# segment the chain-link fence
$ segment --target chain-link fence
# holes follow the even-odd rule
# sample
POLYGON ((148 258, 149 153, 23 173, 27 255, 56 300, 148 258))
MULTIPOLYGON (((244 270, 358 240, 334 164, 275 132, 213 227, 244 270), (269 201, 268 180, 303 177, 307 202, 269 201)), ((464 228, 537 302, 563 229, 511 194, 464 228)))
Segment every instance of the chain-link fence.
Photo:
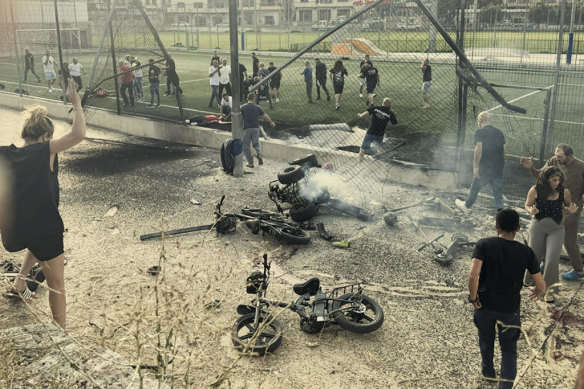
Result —
MULTIPOLYGON (((270 91, 272 105, 262 97, 260 103, 278 124, 275 130, 266 132, 267 136, 280 138, 292 143, 305 143, 315 148, 337 149, 341 152, 358 152, 372 116, 357 117, 366 110, 367 82, 361 83, 361 64, 367 54, 379 76, 379 85, 374 85, 372 102, 379 107, 385 97, 392 99, 391 109, 399 120, 397 125, 390 125, 382 156, 365 158, 363 163, 352 164, 347 175, 362 176, 363 170, 387 176, 387 170, 366 165, 399 154, 399 158, 454 169, 441 152, 463 140, 468 147, 472 144, 476 115, 483 110, 491 110, 495 123, 506 133, 510 153, 546 157, 557 142, 569 142, 578 154, 584 153, 581 112, 584 99, 582 10, 581 4, 573 10, 565 4, 552 10, 481 8, 475 9, 472 4, 463 10, 440 1, 429 0, 422 3, 445 30, 442 35, 416 2, 356 2, 347 5, 348 13, 330 12, 328 2, 319 2, 316 7, 300 2, 270 2, 260 9, 243 1, 240 5, 239 31, 240 61, 246 69, 240 85, 253 89, 253 64, 249 51, 256 51, 260 62, 281 74, 280 91, 270 91), (454 40, 487 83, 507 101, 526 109, 526 114, 518 113, 501 105, 453 51, 448 39, 454 40), (339 59, 346 70, 342 93, 334 93, 334 76, 330 71, 339 59), (426 93, 429 100, 424 102, 422 63, 428 59, 432 72, 432 84, 426 93), (307 60, 312 70, 312 87, 308 90, 303 73, 307 60), (317 77, 316 58, 326 67, 325 78, 317 77), (279 68, 309 46, 314 46, 283 68, 279 68), (270 11, 279 7, 281 15, 272 21, 270 11), (323 39, 318 38, 337 26, 337 31, 323 39), (312 92, 313 104, 308 103, 308 91, 312 92)), ((81 77, 83 83, 101 91, 102 97, 90 103, 105 109, 118 110, 115 97, 119 95, 121 78, 117 62, 129 55, 145 66, 151 58, 160 66, 161 108, 150 108, 150 86, 147 75, 143 75, 143 101, 120 109, 120 113, 151 116, 172 120, 219 113, 219 108, 208 100, 211 95, 208 73, 213 49, 229 61, 229 38, 226 6, 213 8, 206 2, 181 9, 144 7, 144 14, 132 9, 131 2, 96 2, 53 0, 1 2, 0 31, 5 38, 0 43, 2 84, 7 92, 21 92, 40 97, 56 99, 60 97, 59 83, 46 80, 43 61, 47 51, 53 57, 55 73, 76 59, 86 71, 81 77), (183 93, 178 100, 171 87, 165 97, 167 80, 164 49, 173 57, 183 93)), ((216 125, 229 131, 229 124, 216 125)), ((233 70, 232 81, 239 79, 233 70)))

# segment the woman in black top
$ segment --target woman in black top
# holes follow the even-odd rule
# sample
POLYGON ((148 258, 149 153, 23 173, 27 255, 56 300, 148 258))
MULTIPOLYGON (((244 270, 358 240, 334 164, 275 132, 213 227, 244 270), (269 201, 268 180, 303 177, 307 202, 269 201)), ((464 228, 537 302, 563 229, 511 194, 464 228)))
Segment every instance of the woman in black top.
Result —
POLYGON ((334 65, 330 72, 331 81, 333 84, 335 95, 335 109, 338 111, 340 107, 340 100, 343 92, 344 86, 344 77, 348 75, 348 73, 343 64, 342 60, 337 60, 334 65))
POLYGON ((40 260, 42 271, 46 278, 49 289, 49 302, 54 322, 65 330, 66 324, 66 303, 64 283, 64 261, 63 238, 64 226, 58 210, 59 200, 58 165, 57 153, 64 151, 80 143, 85 138, 86 126, 80 97, 76 90, 76 83, 69 78, 66 94, 68 99, 73 105, 74 116, 71 131, 58 139, 53 139, 54 127, 53 122, 47 116, 46 107, 37 106, 28 108, 29 116, 26 120, 22 129, 23 147, 13 145, 0 147, 0 156, 5 160, 5 164, 10 175, 7 206, 4 211, 8 214, 1 221, 0 227, 3 245, 7 251, 14 252, 27 249, 19 274, 6 296, 15 296, 30 297, 31 293, 27 288, 25 279, 36 262, 40 260))
MULTIPOLYGON (((529 240, 529 245, 534 251, 543 267, 542 272, 548 289, 559 282, 559 261, 565 233, 563 219, 563 212, 574 213, 578 210, 576 204, 571 202, 571 192, 563 186, 564 176, 559 168, 552 166, 543 170, 537 184, 529 190, 525 204, 525 210, 533 216, 528 230, 529 240)), ((531 276, 526 273, 525 284, 531 284, 531 276)), ((553 302, 553 296, 547 293, 546 301, 553 302)))

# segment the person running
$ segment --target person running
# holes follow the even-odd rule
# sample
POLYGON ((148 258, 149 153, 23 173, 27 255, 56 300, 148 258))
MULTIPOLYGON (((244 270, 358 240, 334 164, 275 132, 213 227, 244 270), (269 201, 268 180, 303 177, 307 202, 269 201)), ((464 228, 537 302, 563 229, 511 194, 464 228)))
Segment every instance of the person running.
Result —
POLYGON ((0 147, 0 155, 5 161, 11 176, 7 211, 12 216, 2 221, 2 243, 7 251, 12 252, 26 250, 24 261, 14 282, 6 294, 7 297, 31 298, 32 292, 27 288, 26 279, 33 266, 38 262, 46 279, 49 291, 49 303, 54 323, 66 330, 66 302, 64 282, 64 246, 63 241, 64 225, 59 212, 58 153, 69 149, 80 143, 86 136, 86 124, 80 97, 76 90, 75 82, 71 79, 68 83, 67 97, 73 106, 73 122, 70 131, 58 139, 54 139, 54 124, 48 116, 45 107, 37 106, 27 108, 29 115, 24 124, 22 131, 25 147, 17 147, 13 145, 0 147))
POLYGON ((143 76, 143 72, 141 67, 142 65, 140 61, 135 57, 131 57, 131 62, 132 60, 131 66, 133 70, 132 72, 134 79, 134 89, 136 100, 140 101, 144 101, 143 83, 142 85, 143 76))
POLYGON ((252 144, 255 150, 259 165, 263 165, 263 161, 259 141, 259 135, 260 131, 259 118, 262 117, 269 122, 272 127, 275 127, 275 124, 269 116, 269 115, 264 112, 262 108, 254 103, 256 97, 255 93, 249 93, 247 97, 247 104, 244 104, 241 108, 241 113, 244 124, 243 131, 243 151, 247 161, 246 167, 253 168, 254 166, 253 157, 251 153, 250 143, 252 144))
POLYGON ((465 213, 469 213, 477 198, 478 194, 482 187, 489 184, 493 192, 495 211, 503 208, 504 165, 505 161, 506 143, 504 134, 498 129, 491 125, 491 112, 485 111, 479 114, 477 118, 477 123, 479 128, 475 133, 475 146, 473 162, 473 180, 466 201, 458 199, 455 200, 456 207, 465 213))
POLYGON ((423 77, 422 93, 423 95, 423 103, 422 108, 430 108, 429 99, 429 94, 432 82, 432 74, 429 58, 423 61, 421 66, 423 77))
POLYGON ((356 116, 362 118, 369 115, 372 117, 370 126, 365 136, 359 151, 359 162, 363 161, 365 152, 371 148, 371 144, 374 143, 378 146, 382 144, 384 135, 388 122, 391 122, 395 126, 398 122, 394 114, 391 110, 391 104, 392 102, 390 98, 384 98, 382 106, 371 106, 364 112, 356 116))
POLYGON ((373 100, 375 96, 374 91, 376 87, 380 85, 380 79, 378 70, 367 62, 363 65, 360 76, 364 76, 366 83, 366 91, 367 95, 366 106, 373 105, 373 100))
POLYGON ((364 66, 367 64, 373 67, 373 65, 368 54, 366 54, 363 61, 362 60, 359 66, 360 66, 360 74, 359 76, 360 82, 359 97, 362 98, 364 97, 363 93, 363 88, 366 84, 366 78, 364 77, 363 70, 364 66))
POLYGON ((304 81, 306 85, 306 94, 308 99, 308 103, 312 104, 313 102, 312 97, 313 75, 313 71, 309 61, 305 61, 305 67, 302 73, 300 74, 304 76, 304 81))
POLYGON ((574 214, 566 214, 563 221, 565 228, 564 246, 569 257, 573 269, 561 275, 563 280, 570 281, 577 281, 584 278, 584 270, 580 250, 578 244, 578 232, 582 210, 582 203, 584 199, 584 162, 574 157, 572 147, 566 144, 558 144, 555 149, 554 156, 547 160, 541 170, 535 169, 533 158, 522 157, 520 160, 521 165, 528 169, 534 177, 539 178, 543 169, 550 166, 558 167, 562 172, 565 180, 564 185, 570 192, 573 200, 578 206, 578 211, 574 214))
MULTIPOLYGON (((270 94, 276 103, 279 103, 280 101, 279 97, 280 93, 281 78, 282 76, 281 72, 277 72, 270 78, 269 83, 270 94)), ((269 62, 269 66, 267 69, 270 74, 277 70, 277 68, 274 64, 274 62, 269 62)))
POLYGON ((219 93, 219 86, 221 73, 221 69, 219 68, 219 64, 217 60, 214 60, 209 68, 208 72, 210 81, 210 84, 212 91, 211 97, 208 106, 210 108, 214 108, 213 101, 216 100, 218 106, 220 106, 220 101, 221 99, 219 93))
MULTIPOLYGON (((552 285, 559 283, 559 272, 558 267, 565 234, 563 219, 564 213, 576 213, 578 209, 577 205, 572 203, 570 191, 563 186, 564 178, 560 169, 551 165, 543 170, 536 185, 532 186, 529 191, 524 205, 525 209, 532 217, 528 232, 529 244, 542 264, 541 271, 547 286, 552 293, 546 293, 546 302, 553 303, 557 288, 552 285)), ((525 283, 530 285, 533 279, 526 273, 525 283)))
POLYGON ((54 60, 49 51, 47 50, 45 55, 42 59, 43 66, 43 70, 45 74, 45 78, 47 81, 48 89, 49 93, 54 91, 53 86, 56 81, 56 74, 54 68, 54 60))
POLYGON ((41 82, 40 78, 35 71, 34 66, 34 56, 30 53, 28 49, 25 49, 24 62, 25 66, 24 75, 24 82, 27 82, 27 76, 29 71, 37 78, 37 82, 41 82))
POLYGON ((151 94, 150 103, 147 108, 160 108, 160 94, 159 87, 160 83, 159 79, 160 73, 160 68, 154 63, 154 59, 150 58, 149 61, 149 68, 148 72, 149 84, 150 96, 151 94), (154 103, 154 96, 158 97, 157 98, 157 103, 155 107, 154 103))
POLYGON ((343 64, 342 60, 337 60, 334 65, 330 72, 331 82, 333 83, 333 87, 335 94, 335 109, 338 111, 340 108, 340 103, 344 87, 344 77, 349 75, 343 64))
POLYGON ((79 92, 82 88, 82 80, 81 76, 86 74, 86 71, 84 67, 79 63, 77 58, 73 58, 72 63, 68 66, 70 74, 72 78, 75 82, 77 85, 77 92, 79 92))
POLYGON ((315 69, 316 86, 317 92, 317 96, 316 101, 321 99, 320 89, 322 88, 325 93, 327 97, 327 101, 330 101, 330 95, 328 89, 326 88, 327 76, 327 72, 326 65, 321 62, 319 58, 316 58, 315 61, 316 62, 315 69))
POLYGON ((532 249, 514 239, 520 228, 518 213, 512 209, 503 209, 497 213, 495 226, 498 237, 482 238, 476 244, 472 257, 472 261, 468 277, 469 302, 473 305, 474 310, 473 319, 477 329, 482 360, 481 364, 482 376, 489 381, 499 381, 499 389, 511 389, 517 372, 517 342, 521 332, 520 307, 521 299, 520 292, 523 286, 523 276, 526 270, 533 276, 536 285, 531 291, 531 298, 535 300, 540 299, 547 287, 540 272, 538 260, 532 249), (493 362, 495 337, 497 328, 499 335, 499 343, 501 351, 501 360, 500 379, 498 379, 493 362))
POLYGON ((119 62, 120 73, 122 73, 120 77, 121 85, 120 90, 124 103, 124 107, 127 107, 129 105, 133 107, 135 102, 134 97, 133 75, 131 70, 131 66, 127 65, 125 61, 121 60, 119 62), (126 94, 126 90, 130 91, 129 92, 129 100, 126 94))
POLYGON ((231 71, 232 71, 230 66, 227 62, 227 58, 222 58, 219 66, 221 73, 219 80, 219 96, 223 96, 224 89, 226 93, 231 96, 232 92, 230 80, 231 80, 231 71))

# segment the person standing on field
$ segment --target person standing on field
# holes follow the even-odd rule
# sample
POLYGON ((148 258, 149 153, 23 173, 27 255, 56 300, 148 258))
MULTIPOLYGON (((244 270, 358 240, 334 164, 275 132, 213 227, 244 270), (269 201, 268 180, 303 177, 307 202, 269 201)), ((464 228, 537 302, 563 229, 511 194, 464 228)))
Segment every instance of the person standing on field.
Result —
POLYGON ((301 74, 304 76, 304 81, 306 85, 306 94, 308 99, 308 103, 313 104, 312 95, 313 77, 313 73, 312 68, 309 61, 305 61, 305 68, 301 74))
MULTIPOLYGON (((281 72, 277 72, 269 79, 270 94, 276 103, 280 102, 279 96, 280 92, 281 79, 282 75, 281 72)), ((269 66, 267 69, 270 74, 278 69, 274 64, 274 62, 269 62, 269 66)))
POLYGON ((359 97, 362 98, 364 97, 362 92, 363 90, 363 86, 367 85, 366 84, 366 79, 364 75, 363 70, 364 66, 367 64, 373 67, 373 65, 368 54, 365 54, 363 62, 362 60, 359 66, 360 66, 360 76, 359 74, 360 84, 359 97))
POLYGON ((150 99, 150 103, 147 108, 160 108, 160 83, 159 79, 160 73, 160 68, 154 63, 154 59, 150 58, 149 61, 149 68, 148 72, 149 84, 149 88, 151 97, 150 99), (157 98, 157 103, 158 104, 154 105, 154 96, 158 97, 157 98))
POLYGON ((120 92, 122 96, 124 103, 124 107, 130 106, 133 107, 135 102, 134 97, 133 75, 130 66, 125 64, 127 63, 124 60, 119 61, 120 72, 122 73, 120 77, 121 79, 121 83, 120 92), (126 90, 129 91, 129 100, 126 94, 126 90))
POLYGON ((331 81, 332 81, 335 94, 335 109, 338 111, 340 108, 340 103, 344 87, 344 77, 349 75, 343 64, 342 60, 337 60, 334 65, 330 72, 331 81))
POLYGON ((429 99, 429 94, 432 82, 432 72, 429 59, 423 61, 421 66, 423 77, 422 93, 423 95, 423 103, 422 108, 430 108, 429 99))
POLYGON ((132 72, 134 79, 134 88, 137 101, 143 101, 144 99, 143 86, 142 82, 143 78, 143 72, 141 67, 142 65, 140 61, 136 57, 131 57, 131 62, 132 60, 131 66, 133 70, 132 72))
POLYGON ((29 70, 36 77, 38 82, 42 82, 40 78, 35 71, 34 66, 34 58, 32 54, 30 53, 28 49, 25 49, 24 62, 25 66, 24 77, 24 82, 27 82, 27 77, 29 70))
POLYGON ((252 61, 252 68, 253 70, 252 75, 252 79, 254 79, 257 77, 258 77, 259 70, 259 66, 260 62, 258 58, 257 57, 255 52, 253 52, 251 53, 252 61))
POLYGON ((366 106, 373 105, 373 100, 375 96, 374 91, 376 87, 380 85, 380 79, 378 70, 374 67, 368 63, 365 63, 362 68, 360 76, 364 76, 366 83, 366 91, 367 95, 366 106))
POLYGON ((54 91, 53 86, 56 81, 56 74, 54 68, 54 60, 47 49, 45 56, 42 57, 43 69, 45 74, 45 78, 47 81, 48 89, 49 93, 54 91))
POLYGON ((220 105, 219 84, 221 73, 217 59, 216 61, 215 59, 209 68, 208 74, 209 72, 210 85, 212 89, 212 93, 211 98, 208 105, 209 108, 214 108, 214 99, 217 103, 217 107, 221 106, 220 105))
POLYGON ((517 341, 521 333, 520 306, 521 299, 520 292, 523 286, 523 276, 526 270, 533 276, 535 287, 531 288, 531 299, 539 300, 547 287, 540 272, 539 261, 531 248, 514 240, 520 228, 519 215, 514 209, 503 209, 497 212, 495 225, 497 237, 479 239, 475 246, 468 278, 469 301, 474 307, 473 321, 477 328, 482 362, 481 369, 483 378, 490 381, 499 381, 498 389, 512 389, 517 371, 517 341), (493 363, 495 338, 497 329, 501 353, 500 379, 498 378, 493 363))
POLYGON ((578 244, 578 232, 584 197, 584 162, 574 157, 572 147, 566 144, 557 144, 554 156, 547 160, 541 170, 535 169, 533 158, 522 157, 520 161, 521 165, 528 169, 534 177, 539 178, 543 170, 550 166, 554 166, 560 169, 563 174, 564 180, 564 186, 570 191, 572 200, 578 207, 577 212, 573 214, 564 214, 565 235, 564 240, 564 246, 569 257, 573 269, 566 273, 561 274, 562 279, 569 281, 576 281, 584 278, 584 272, 581 255, 578 244))
POLYGON ((327 69, 325 64, 321 62, 319 58, 316 58, 315 61, 316 62, 315 69, 316 86, 317 92, 317 96, 316 100, 320 100, 321 96, 320 91, 321 87, 325 93, 327 97, 327 101, 330 101, 330 95, 328 89, 326 88, 327 76, 327 69))

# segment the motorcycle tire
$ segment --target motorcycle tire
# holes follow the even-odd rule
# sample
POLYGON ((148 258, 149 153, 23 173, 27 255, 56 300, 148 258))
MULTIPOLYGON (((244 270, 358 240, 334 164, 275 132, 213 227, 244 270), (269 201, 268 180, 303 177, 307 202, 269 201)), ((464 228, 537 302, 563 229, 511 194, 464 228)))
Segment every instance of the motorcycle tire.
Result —
POLYGON ((317 214, 317 210, 315 204, 312 202, 307 202, 309 203, 302 207, 294 207, 289 210, 290 217, 293 221, 298 222, 303 222, 310 219, 317 214))
POLYGON ((288 164, 292 165, 297 165, 301 166, 306 165, 309 167, 320 167, 320 166, 316 157, 314 153, 311 153, 295 159, 288 164))
POLYGON ((305 174, 301 166, 291 166, 281 170, 278 174, 278 179, 281 184, 286 185, 292 184, 297 182, 303 178, 304 178, 305 174))
POLYGON ((378 329, 383 324, 384 318, 384 314, 382 308, 376 301, 365 295, 345 294, 333 302, 333 312, 343 308, 343 311, 334 313, 334 320, 344 329, 356 333, 370 333, 378 329), (346 305, 359 304, 358 309, 346 307, 346 305))
POLYGON ((254 329, 255 313, 247 313, 238 318, 232 328, 232 342, 237 349, 245 353, 256 353, 261 356, 272 352, 278 348, 282 340, 282 326, 279 321, 264 315, 260 316, 260 325, 254 329), (262 332, 256 335, 258 329, 262 332), (267 320, 265 325, 261 324, 267 320))
POLYGON ((296 227, 290 226, 278 227, 274 226, 270 226, 273 234, 277 239, 282 240, 289 244, 308 244, 310 241, 310 236, 305 232, 301 229, 296 227))

